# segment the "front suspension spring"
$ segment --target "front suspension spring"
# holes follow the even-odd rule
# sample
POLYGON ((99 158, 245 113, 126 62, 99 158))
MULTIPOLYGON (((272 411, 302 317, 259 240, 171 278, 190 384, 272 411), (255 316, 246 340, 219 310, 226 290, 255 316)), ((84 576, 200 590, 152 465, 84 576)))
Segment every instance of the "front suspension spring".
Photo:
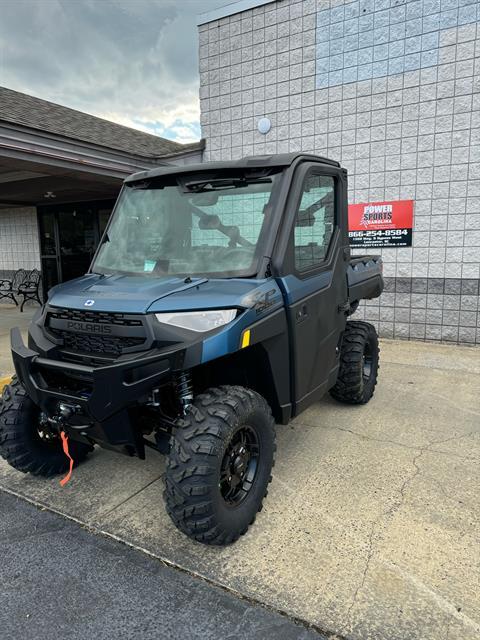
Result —
POLYGON ((193 386, 190 372, 180 372, 176 377, 175 383, 176 389, 177 394, 183 409, 183 413, 186 414, 193 401, 193 386))

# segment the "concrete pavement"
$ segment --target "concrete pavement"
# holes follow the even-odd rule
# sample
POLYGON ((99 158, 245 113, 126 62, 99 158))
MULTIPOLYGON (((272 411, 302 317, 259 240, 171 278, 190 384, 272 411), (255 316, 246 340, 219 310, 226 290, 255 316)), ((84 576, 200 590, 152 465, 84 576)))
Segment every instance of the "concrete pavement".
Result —
POLYGON ((33 315, 38 308, 38 305, 33 306, 33 303, 25 306, 24 312, 20 313, 19 308, 12 304, 1 303, 0 306, 0 381, 6 376, 11 374, 13 370, 13 366, 10 353, 10 331, 11 327, 20 326, 25 339, 28 326, 33 315))
POLYGON ((76 470, 70 484, 62 490, 56 480, 48 481, 22 475, 0 463, 0 487, 79 520, 79 521, 224 587, 306 621, 328 631, 353 640, 477 640, 480 636, 480 590, 478 585, 480 504, 480 349, 420 343, 383 341, 379 384, 374 399, 364 407, 343 406, 326 397, 287 427, 278 426, 278 452, 273 481, 264 509, 247 535, 230 548, 208 548, 187 539, 175 529, 164 512, 162 497, 164 461, 152 451, 145 463, 96 449, 89 462, 76 470))
POLYGON ((82 527, 59 516, 37 508, 0 491, 0 541, 3 559, 0 565, 0 626, 2 638, 33 638, 37 640, 50 640, 54 638, 109 640, 113 638, 151 640, 165 638, 169 640, 220 640, 242 638, 261 640, 274 637, 279 640, 322 640, 322 636, 260 606, 251 604, 205 582, 166 566, 160 562, 113 540, 91 534, 82 527))

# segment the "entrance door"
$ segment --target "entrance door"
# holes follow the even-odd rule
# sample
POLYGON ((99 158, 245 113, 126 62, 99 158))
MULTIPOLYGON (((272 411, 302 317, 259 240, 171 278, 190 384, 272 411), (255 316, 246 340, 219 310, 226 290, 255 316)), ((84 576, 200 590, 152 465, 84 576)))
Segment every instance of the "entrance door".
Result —
POLYGON ((41 264, 44 298, 49 289, 60 281, 59 271, 60 273, 59 257, 57 253, 57 249, 58 243, 56 217, 54 211, 44 211, 41 215, 39 210, 39 227, 41 260, 41 264))
POLYGON ((345 267, 346 229, 342 204, 346 187, 341 173, 338 169, 311 164, 297 169, 302 186, 295 205, 295 215, 289 240, 289 275, 282 279, 288 303, 294 366, 293 393, 295 401, 295 414, 299 413, 313 401, 320 398, 335 382, 338 368, 339 343, 347 321, 342 307, 346 302, 348 293, 345 267))
POLYGON ((62 205, 50 207, 39 207, 38 211, 42 272, 45 294, 53 285, 81 276, 87 272, 114 204, 112 201, 97 202, 62 205))
POLYGON ((78 209, 58 211, 57 216, 61 274, 62 281, 67 281, 86 273, 89 267, 98 243, 98 232, 94 210, 90 208, 78 208, 78 209))

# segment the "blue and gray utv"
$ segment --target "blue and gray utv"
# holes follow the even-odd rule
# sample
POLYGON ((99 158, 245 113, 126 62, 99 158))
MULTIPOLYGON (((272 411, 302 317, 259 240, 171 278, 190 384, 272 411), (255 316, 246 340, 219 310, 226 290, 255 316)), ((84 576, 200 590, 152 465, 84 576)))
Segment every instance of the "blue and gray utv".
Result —
POLYGON ((4 389, 0 417, 0 454, 16 469, 38 475, 65 474, 72 458, 76 465, 97 445, 144 459, 146 446, 167 456, 164 496, 168 513, 179 530, 202 543, 222 545, 230 543, 246 532, 261 507, 274 464, 275 422, 285 424, 328 392, 343 403, 362 404, 371 399, 377 379, 378 341, 374 327, 364 322, 347 320, 362 298, 379 297, 383 287, 381 259, 377 256, 350 257, 347 224, 347 173, 337 162, 303 153, 247 158, 236 161, 160 168, 135 174, 126 180, 88 274, 53 288, 29 327, 28 347, 24 345, 19 329, 12 329, 12 351, 17 377, 4 389))

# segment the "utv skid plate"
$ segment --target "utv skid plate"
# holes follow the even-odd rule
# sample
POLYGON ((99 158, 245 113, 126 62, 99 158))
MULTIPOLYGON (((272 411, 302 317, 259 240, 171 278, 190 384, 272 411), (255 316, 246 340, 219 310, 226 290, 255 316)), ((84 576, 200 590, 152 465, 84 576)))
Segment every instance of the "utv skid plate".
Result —
POLYGON ((108 365, 96 367, 43 357, 25 345, 18 327, 11 330, 12 357, 17 375, 31 400, 48 416, 59 415, 59 404, 66 405, 74 409, 72 419, 61 425, 74 440, 97 443, 106 448, 110 448, 126 453, 133 453, 143 460, 145 456, 145 444, 149 445, 138 430, 133 427, 128 409, 136 404, 141 397, 147 398, 155 387, 168 381, 173 372, 181 371, 185 358, 186 348, 164 352, 144 352, 142 356, 108 365), (81 391, 73 391, 68 388, 69 382, 77 381, 80 376, 82 383, 81 391), (55 373, 62 383, 59 387, 48 382, 50 373, 55 373))

